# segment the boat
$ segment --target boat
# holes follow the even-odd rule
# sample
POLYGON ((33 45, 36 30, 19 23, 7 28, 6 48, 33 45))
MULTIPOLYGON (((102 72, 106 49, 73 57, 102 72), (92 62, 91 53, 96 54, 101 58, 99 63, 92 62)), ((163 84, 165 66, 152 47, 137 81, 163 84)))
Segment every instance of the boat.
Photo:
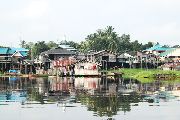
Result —
POLYGON ((100 75, 98 69, 98 65, 95 63, 86 62, 84 63, 78 63, 75 67, 74 72, 75 70, 75 76, 99 76, 100 75))

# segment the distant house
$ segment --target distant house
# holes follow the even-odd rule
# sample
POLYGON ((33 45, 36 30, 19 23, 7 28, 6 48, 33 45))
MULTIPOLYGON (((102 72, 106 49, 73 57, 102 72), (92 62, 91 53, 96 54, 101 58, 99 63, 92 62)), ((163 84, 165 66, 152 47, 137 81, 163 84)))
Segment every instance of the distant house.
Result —
POLYGON ((101 68, 104 69, 108 69, 113 67, 117 65, 117 56, 116 54, 111 52, 112 51, 106 50, 100 50, 102 51, 94 52, 92 51, 87 54, 86 57, 86 61, 94 63, 98 63, 101 68))
POLYGON ((56 60, 58 60, 62 58, 68 58, 72 56, 74 56, 77 54, 74 52, 69 50, 59 47, 58 48, 52 49, 49 50, 41 53, 39 57, 39 59, 42 63, 44 67, 45 70, 49 69, 51 67, 51 63, 56 60))
POLYGON ((137 54, 133 56, 135 57, 133 60, 133 65, 132 63, 133 67, 138 68, 157 68, 160 64, 161 66, 161 61, 159 59, 158 55, 153 54, 155 53, 149 52, 143 52, 145 51, 141 52, 137 51, 136 53, 137 54))
POLYGON ((52 60, 56 60, 63 57, 64 58, 76 55, 76 53, 60 47, 57 48, 51 49, 47 51, 43 52, 39 55, 43 56, 41 57, 48 56, 49 59, 52 60))
POLYGON ((87 61, 94 62, 100 62, 104 61, 109 62, 116 62, 116 54, 113 53, 108 50, 100 50, 102 51, 95 52, 91 52, 87 54, 87 61))
POLYGON ((159 55, 159 54, 164 52, 172 48, 162 47, 164 46, 162 46, 158 43, 156 44, 152 47, 145 50, 143 50, 143 53, 149 54, 150 52, 150 54, 159 55))
POLYGON ((76 59, 80 61, 86 60, 86 54, 78 52, 76 59))
POLYGON ((159 55, 163 61, 165 58, 171 58, 171 59, 176 61, 176 59, 179 63, 180 61, 180 48, 172 48, 164 52, 159 55))
POLYGON ((11 69, 15 69, 19 70, 20 68, 19 69, 20 64, 22 64, 24 60, 25 58, 26 60, 27 55, 29 50, 24 48, 11 48, 7 47, 9 48, 0 48, 0 65, 1 71, 5 72, 6 71, 7 71, 11 69))
POLYGON ((117 56, 118 62, 128 62, 129 63, 131 61, 135 60, 135 57, 127 53, 122 53, 121 55, 117 56))
POLYGON ((77 48, 76 50, 75 48, 70 46, 71 45, 67 45, 63 44, 64 45, 59 45, 59 47, 73 52, 77 52, 77 48))

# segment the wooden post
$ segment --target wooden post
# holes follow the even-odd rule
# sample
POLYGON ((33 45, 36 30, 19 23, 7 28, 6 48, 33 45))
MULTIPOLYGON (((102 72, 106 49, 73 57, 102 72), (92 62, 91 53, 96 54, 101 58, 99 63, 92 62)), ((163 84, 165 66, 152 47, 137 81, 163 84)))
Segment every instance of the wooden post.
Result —
POLYGON ((30 65, 30 73, 32 73, 32 65, 30 65))
POLYGON ((27 74, 27 63, 25 66, 25 74, 27 74))

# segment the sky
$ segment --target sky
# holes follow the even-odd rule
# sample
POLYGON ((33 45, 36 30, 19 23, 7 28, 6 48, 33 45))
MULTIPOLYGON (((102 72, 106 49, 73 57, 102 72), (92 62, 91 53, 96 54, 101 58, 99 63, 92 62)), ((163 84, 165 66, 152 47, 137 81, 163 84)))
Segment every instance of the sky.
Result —
POLYGON ((77 42, 84 41, 87 35, 96 32, 96 30, 106 28, 106 26, 113 26, 115 30, 119 35, 126 34, 130 34, 132 41, 137 40, 142 43, 145 44, 150 41, 155 42, 153 43, 160 42, 158 43, 172 46, 175 45, 180 45, 180 6, 180 0, 0 0, 0 46, 18 47, 20 43, 20 40, 25 40, 26 42, 49 41, 59 42, 65 39, 68 41, 73 41, 77 42))

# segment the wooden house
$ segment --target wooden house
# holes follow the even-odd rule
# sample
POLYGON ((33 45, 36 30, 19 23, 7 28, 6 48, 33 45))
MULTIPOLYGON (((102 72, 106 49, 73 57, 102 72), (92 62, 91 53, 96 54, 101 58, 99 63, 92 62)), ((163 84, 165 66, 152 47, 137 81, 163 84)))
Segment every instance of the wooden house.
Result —
POLYGON ((110 62, 116 62, 116 54, 115 54, 108 50, 103 50, 101 51, 95 52, 91 52, 87 54, 87 61, 92 62, 99 62, 103 61, 110 62))
POLYGON ((6 47, 8 48, 0 48, 0 66, 1 70, 0 71, 5 72, 6 72, 11 69, 19 70, 21 69, 21 65, 25 62, 24 61, 26 58, 29 50, 24 48, 12 48, 6 47))
POLYGON ((116 66, 117 59, 117 55, 116 54, 111 52, 112 51, 107 50, 103 50, 101 51, 95 52, 91 52, 87 54, 86 59, 88 62, 96 63, 100 64, 98 65, 101 66, 102 69, 106 69, 111 68, 115 66, 116 66))
POLYGON ((52 66, 53 61, 55 61, 63 58, 65 59, 76 55, 76 53, 72 51, 59 47, 57 48, 51 49, 47 51, 41 53, 39 57, 39 59, 41 62, 44 68, 44 70, 47 70, 51 68, 52 66))
POLYGON ((164 52, 170 49, 172 48, 170 48, 161 46, 158 42, 157 44, 156 44, 152 47, 145 50, 143 50, 143 53, 147 54, 151 53, 149 54, 159 55, 159 54, 164 52))
POLYGON ((180 56, 180 48, 172 48, 164 52, 159 55, 163 61, 164 60, 167 58, 169 58, 173 60, 174 61, 180 62, 179 60, 180 56))

